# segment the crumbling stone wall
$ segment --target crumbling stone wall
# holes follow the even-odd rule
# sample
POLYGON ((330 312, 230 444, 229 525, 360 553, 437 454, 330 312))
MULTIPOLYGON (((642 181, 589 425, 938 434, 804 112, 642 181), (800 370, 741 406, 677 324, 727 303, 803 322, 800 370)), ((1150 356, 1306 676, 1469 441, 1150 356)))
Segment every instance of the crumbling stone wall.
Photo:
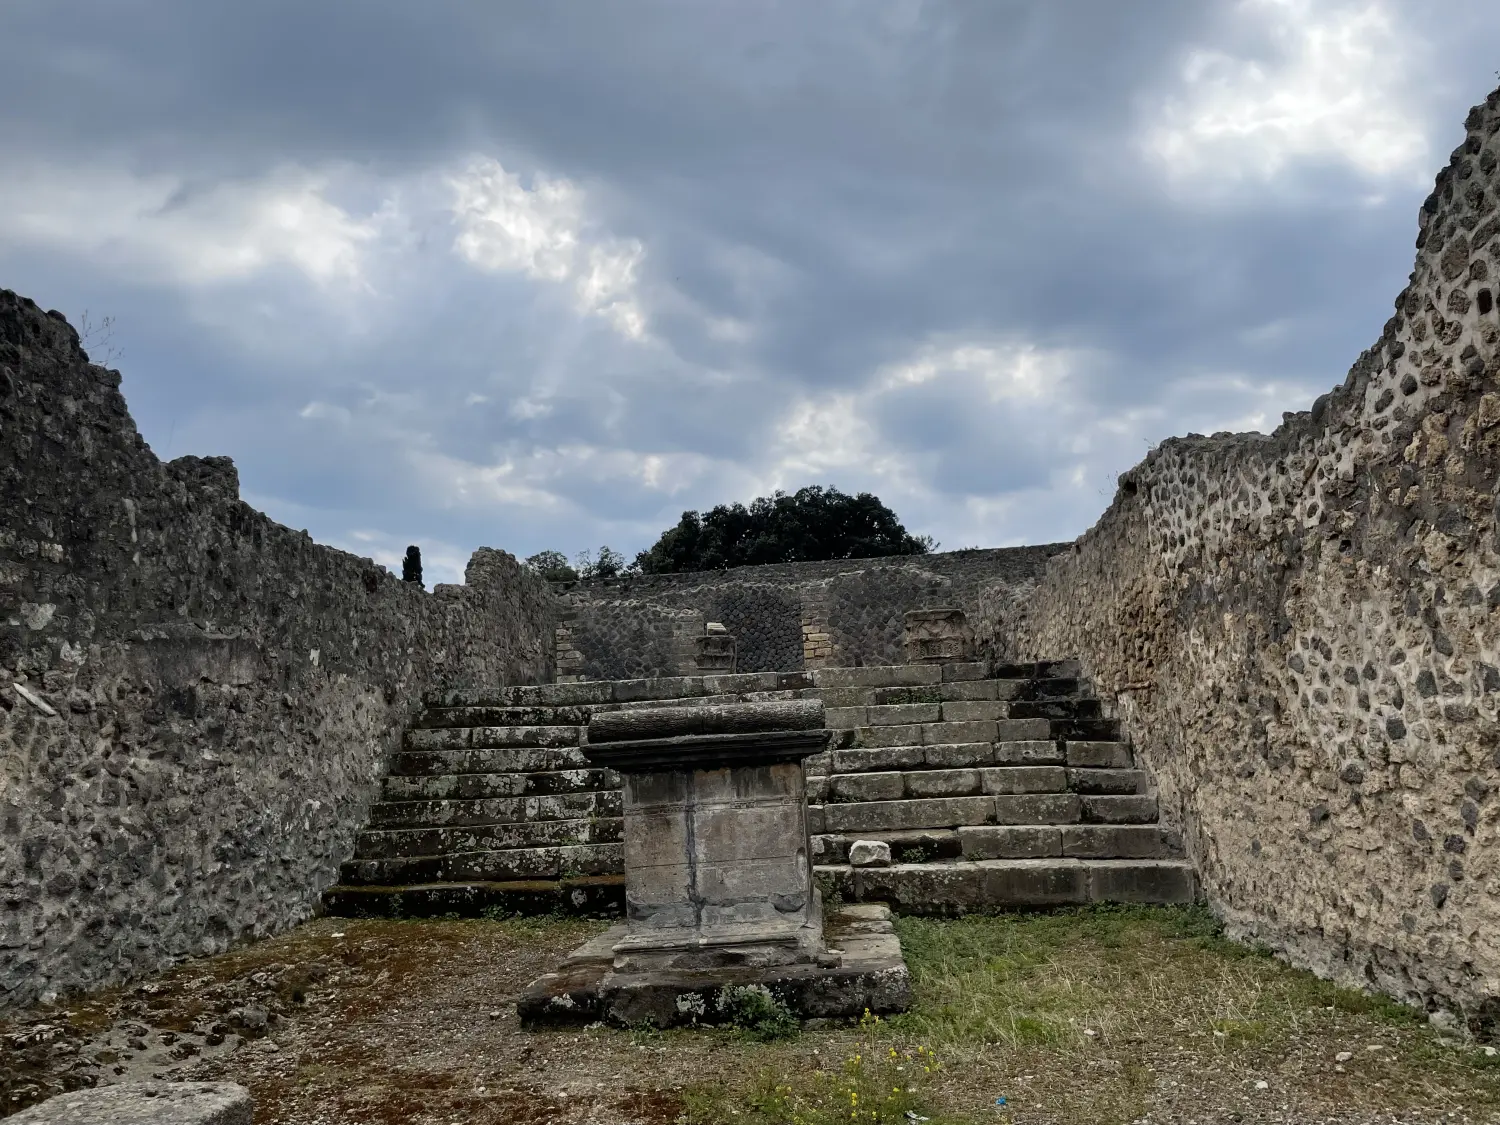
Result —
POLYGON ((1320 972, 1444 1009, 1458 1006, 1477 1032, 1495 1035, 1500 997, 1500 516, 1500 95, 1499 90, 1467 118, 1467 135, 1420 212, 1416 268, 1378 342, 1357 360, 1344 383, 1268 436, 1221 434, 1168 441, 1120 479, 1117 496, 1101 520, 1052 566, 1014 635, 1019 656, 1078 655, 1101 689, 1118 693, 1122 717, 1160 786, 1163 812, 1179 824, 1212 901, 1232 925, 1320 972))
POLYGON ((1015 605, 1033 590, 1049 556, 1068 547, 1057 545, 961 551, 928 555, 768 565, 718 571, 640 576, 559 584, 570 620, 570 640, 581 655, 582 675, 589 680, 692 673, 690 649, 673 643, 667 622, 673 622, 679 634, 710 621, 721 621, 738 640, 738 671, 796 671, 815 666, 851 666, 902 663, 902 617, 906 610, 954 605, 965 610, 979 637, 1004 636, 1015 605))
POLYGON ((400 581, 365 559, 317 545, 240 502, 235 468, 227 459, 184 457, 163 465, 139 437, 118 388, 119 374, 89 364, 72 327, 13 293, 0 289, 0 896, 0 1009, 55 991, 97 986, 280 929, 305 917, 350 851, 387 758, 422 688, 548 681, 557 602, 547 585, 500 551, 476 551, 462 586, 439 586, 432 594, 400 581))

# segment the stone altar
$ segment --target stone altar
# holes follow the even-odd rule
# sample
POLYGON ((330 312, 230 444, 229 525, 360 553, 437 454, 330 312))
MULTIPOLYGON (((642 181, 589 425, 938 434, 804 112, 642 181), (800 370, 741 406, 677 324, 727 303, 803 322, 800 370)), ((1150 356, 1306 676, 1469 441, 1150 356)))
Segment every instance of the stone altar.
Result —
POLYGON ((627 921, 579 949, 560 969, 531 984, 517 1005, 526 1024, 607 1020, 618 1024, 715 1022, 716 1013, 733 1013, 732 990, 759 986, 800 1016, 834 1016, 898 1010, 906 1006, 910 981, 884 906, 850 908, 833 919, 837 945, 826 940, 822 903, 812 877, 802 759, 826 749, 829 737, 819 700, 783 700, 774 702, 653 707, 597 713, 590 718, 584 752, 593 764, 617 770, 623 777, 627 921))
POLYGON ((694 666, 698 674, 732 674, 736 671, 737 651, 736 639, 721 622, 707 622, 704 634, 695 638, 694 666))
POLYGON ((903 640, 906 662, 911 663, 953 663, 969 661, 974 658, 974 638, 965 613, 956 607, 910 610, 903 615, 904 635, 903 640))

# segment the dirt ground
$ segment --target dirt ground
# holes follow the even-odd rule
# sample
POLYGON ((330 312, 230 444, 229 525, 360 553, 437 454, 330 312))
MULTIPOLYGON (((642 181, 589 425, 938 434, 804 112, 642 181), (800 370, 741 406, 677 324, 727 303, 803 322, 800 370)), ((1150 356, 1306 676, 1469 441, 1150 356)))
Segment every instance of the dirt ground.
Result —
MULTIPOLYGON (((138 1078, 235 1080, 251 1088, 258 1125, 530 1125, 536 1123, 619 1125, 780 1120, 754 1108, 752 1090, 768 1076, 793 1083, 862 1049, 857 1028, 821 1027, 786 1041, 760 1043, 729 1031, 522 1031, 513 1012, 515 994, 603 924, 561 920, 391 922, 320 919, 275 939, 183 966, 132 989, 64 999, 0 1024, 0 1117, 68 1088, 138 1078)), ((1500 1122, 1500 1065, 1493 1048, 1438 1035, 1425 1022, 1325 985, 1271 960, 1206 944, 1148 914, 1102 929, 1093 922, 900 922, 917 985, 917 1009, 879 1029, 894 1044, 929 1043, 946 1062, 927 1092, 933 1122, 1183 1122, 1500 1122)))

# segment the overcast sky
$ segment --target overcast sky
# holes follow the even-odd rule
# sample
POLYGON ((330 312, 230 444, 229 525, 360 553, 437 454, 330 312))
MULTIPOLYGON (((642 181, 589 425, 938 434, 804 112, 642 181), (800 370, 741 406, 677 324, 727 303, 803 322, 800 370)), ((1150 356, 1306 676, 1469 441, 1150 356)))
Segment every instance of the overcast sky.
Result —
POLYGON ((88 340, 94 358, 120 368, 134 417, 159 456, 232 455, 246 500, 293 527, 396 568, 407 543, 421 544, 430 581, 457 580, 471 550, 644 549, 685 510, 815 483, 873 492, 945 549, 1054 541, 1080 534, 1109 503, 1116 476, 1170 434, 1270 428, 1337 382, 1379 331, 1412 264, 1416 210, 1500 68, 1500 5, 1488 0, 593 0, 3 0, 0 24, 0 285, 114 330, 88 340))

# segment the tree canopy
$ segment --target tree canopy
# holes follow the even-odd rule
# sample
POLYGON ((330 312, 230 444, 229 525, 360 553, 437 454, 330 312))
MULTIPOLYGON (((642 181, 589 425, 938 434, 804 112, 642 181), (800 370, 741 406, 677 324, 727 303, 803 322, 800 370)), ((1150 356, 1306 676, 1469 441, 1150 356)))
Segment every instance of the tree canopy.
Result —
POLYGON ((808 486, 790 495, 782 491, 756 499, 747 507, 742 504, 719 505, 705 513, 689 511, 650 548, 638 554, 632 568, 647 573, 665 573, 773 563, 923 554, 938 546, 930 537, 909 535, 895 514, 870 492, 849 496, 832 487, 808 486))

